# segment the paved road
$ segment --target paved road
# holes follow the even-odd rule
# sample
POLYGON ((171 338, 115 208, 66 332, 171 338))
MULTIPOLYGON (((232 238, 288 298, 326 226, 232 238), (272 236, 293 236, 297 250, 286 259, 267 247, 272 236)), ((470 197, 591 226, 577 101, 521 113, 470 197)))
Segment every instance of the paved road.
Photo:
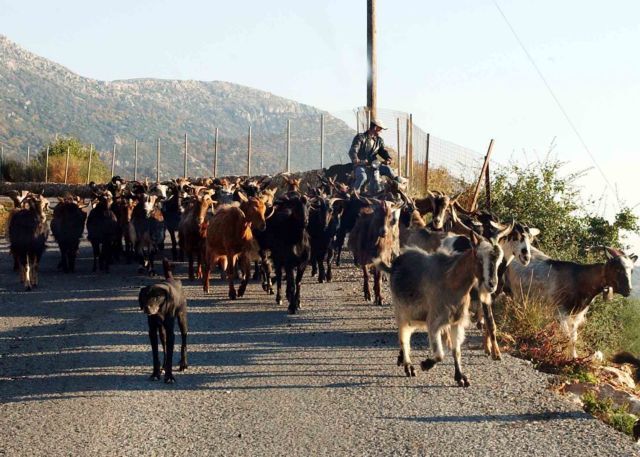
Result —
MULTIPOLYGON (((454 388, 452 360, 409 380, 395 364, 397 348, 391 309, 364 305, 360 292, 360 276, 350 267, 339 268, 335 282, 325 285, 304 282, 302 314, 290 318, 254 283, 249 285, 247 297, 232 303, 225 299, 226 287, 217 281, 211 296, 204 296, 199 285, 189 284, 190 370, 177 374, 177 385, 148 381, 151 360, 146 333, 146 319, 137 308, 137 290, 153 280, 137 275, 133 265, 116 267, 110 275, 90 273, 89 249, 83 246, 76 276, 56 273, 57 253, 53 246, 45 256, 38 290, 23 293, 3 241, 0 250, 0 455, 240 455, 350 455, 625 456, 637 452, 630 439, 588 416, 575 405, 546 390, 548 376, 535 372, 527 363, 508 357, 502 363, 491 362, 478 350, 463 349, 463 363, 473 385, 468 389, 454 388)), ((425 335, 414 336, 417 357, 425 353, 425 335)), ((478 337, 471 335, 470 346, 478 345, 478 337)))

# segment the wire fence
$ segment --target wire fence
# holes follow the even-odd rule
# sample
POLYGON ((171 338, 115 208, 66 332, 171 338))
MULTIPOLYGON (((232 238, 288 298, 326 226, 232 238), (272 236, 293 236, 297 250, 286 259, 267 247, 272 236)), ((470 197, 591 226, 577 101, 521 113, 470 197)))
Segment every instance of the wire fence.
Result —
MULTIPOLYGON (((128 179, 166 180, 180 176, 192 177, 262 175, 313 170, 349 161, 348 152, 355 133, 367 130, 370 116, 364 106, 353 110, 291 118, 281 117, 269 122, 255 122, 247 127, 243 135, 238 128, 217 128, 209 132, 165 133, 152 138, 130 134, 116 135, 112 144, 96 143, 97 155, 110 173, 128 179)), ((401 175, 410 178, 410 190, 423 194, 427 189, 454 192, 466 184, 476 181, 482 166, 483 154, 429 134, 414 122, 410 114, 398 110, 378 109, 377 117, 388 128, 381 133, 385 142, 392 155, 394 167, 401 175)), ((0 179, 12 179, 7 173, 7 164, 11 162, 24 165, 41 164, 30 176, 35 181, 47 181, 68 173, 53 174, 42 164, 49 163, 45 155, 51 140, 37 144, 16 146, 15 142, 0 145, 0 179)), ((79 174, 89 180, 91 173, 91 165, 87 163, 79 174)), ((77 135, 89 148, 90 139, 77 135)))

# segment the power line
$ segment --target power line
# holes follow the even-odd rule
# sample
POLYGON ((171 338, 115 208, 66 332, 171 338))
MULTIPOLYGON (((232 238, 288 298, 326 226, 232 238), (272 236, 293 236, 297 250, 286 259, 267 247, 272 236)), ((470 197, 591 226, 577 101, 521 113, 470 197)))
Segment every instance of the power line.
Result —
POLYGON ((525 54, 536 71, 553 99, 573 131, 595 166, 601 175, 605 182, 606 186, 616 199, 619 208, 622 207, 616 191, 613 188, 604 172, 598 163, 575 125, 564 108, 562 104, 554 92, 533 58, 527 49, 496 0, 492 0, 500 14, 509 28, 525 54))

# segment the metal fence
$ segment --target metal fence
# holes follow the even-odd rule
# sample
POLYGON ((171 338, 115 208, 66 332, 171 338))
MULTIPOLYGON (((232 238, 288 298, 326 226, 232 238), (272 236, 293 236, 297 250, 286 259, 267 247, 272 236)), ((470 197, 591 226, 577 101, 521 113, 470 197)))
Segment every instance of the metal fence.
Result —
MULTIPOLYGON (((101 160, 113 174, 129 179, 165 180, 179 176, 213 176, 274 174, 285 171, 306 171, 348 162, 348 152, 354 133, 366 130, 369 120, 367 109, 362 107, 351 110, 293 119, 280 118, 271 124, 267 122, 248 124, 244 133, 234 129, 217 128, 210 132, 193 132, 165 134, 150 138, 142 135, 116 135, 112 144, 97 144, 96 150, 101 160)), ((482 166, 483 154, 427 133, 414 122, 410 114, 390 109, 378 109, 377 117, 389 128, 383 131, 384 143, 393 150, 394 165, 401 175, 410 178, 410 187, 414 192, 423 193, 427 188, 454 191, 453 187, 476 181, 482 166), (450 180, 445 184, 439 179, 444 176, 450 180)), ((35 161, 45 162, 47 140, 40 144, 26 145, 0 145, 0 177, 4 176, 4 165, 10 160, 23 164, 35 161)), ((40 181, 46 181, 52 176, 42 171, 40 181)), ((91 139, 76 135, 85 143, 90 143, 91 139)))

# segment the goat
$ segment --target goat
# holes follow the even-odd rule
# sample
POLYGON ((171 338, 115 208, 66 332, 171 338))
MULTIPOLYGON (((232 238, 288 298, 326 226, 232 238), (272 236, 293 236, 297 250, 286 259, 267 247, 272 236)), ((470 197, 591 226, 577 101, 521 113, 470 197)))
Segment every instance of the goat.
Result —
POLYGON ((287 282, 286 295, 288 302, 288 314, 295 314, 300 308, 300 286, 310 255, 309 236, 307 230, 309 219, 308 201, 305 197, 289 193, 275 201, 273 215, 267 220, 265 236, 267 244, 271 249, 271 257, 273 261, 276 277, 276 303, 282 304, 281 286, 282 282, 282 271, 284 268, 287 282))
POLYGON ((594 264, 582 264, 552 259, 537 249, 532 248, 531 262, 525 267, 513 261, 506 270, 505 292, 509 292, 516 301, 525 300, 531 297, 540 299, 557 309, 561 326, 569 338, 569 353, 573 359, 577 358, 576 344, 578 336, 578 329, 584 321, 590 305, 594 298, 601 293, 605 295, 615 293, 628 297, 632 290, 631 280, 633 271, 633 265, 638 257, 634 255, 627 255, 622 251, 609 247, 604 247, 607 262, 594 264))
POLYGON ((443 230, 447 218, 447 214, 450 213, 462 193, 456 195, 451 197, 438 191, 431 192, 427 190, 427 195, 425 198, 415 199, 415 205, 420 214, 432 213, 432 219, 429 225, 433 230, 443 230))
POLYGON ((337 204, 341 209, 338 223, 338 227, 335 238, 334 244, 334 248, 336 255, 336 266, 340 265, 342 250, 346 236, 352 231, 360 214, 361 209, 365 206, 365 202, 356 196, 354 192, 349 193, 341 192, 337 195, 343 200, 337 204))
POLYGON ((88 238, 92 246, 93 254, 93 272, 97 271, 98 265, 101 271, 109 272, 109 267, 112 261, 112 257, 116 244, 119 231, 116 217, 111 209, 112 199, 112 195, 110 191, 104 191, 97 194, 94 192, 95 199, 93 203, 93 207, 89 214, 86 222, 88 238))
POLYGON ((183 260, 184 255, 182 250, 180 250, 180 257, 178 254, 178 243, 176 237, 176 232, 179 232, 179 227, 184 211, 182 203, 186 195, 183 189, 182 182, 176 181, 171 181, 168 185, 169 193, 169 197, 163 201, 162 208, 163 218, 164 216, 165 227, 169 234, 171 240, 172 250, 172 260, 177 262, 179 256, 181 260, 183 260))
POLYGON ((178 227, 180 251, 187 256, 188 263, 189 279, 202 278, 202 263, 204 259, 204 253, 206 234, 203 225, 209 209, 214 203, 209 193, 207 193, 201 196, 191 197, 187 202, 189 206, 186 209, 178 227), (194 257, 196 261, 196 271, 194 274, 194 257))
POLYGON ((51 222, 51 231, 59 246, 61 257, 60 266, 65 273, 70 272, 75 272, 75 264, 80 241, 84 230, 87 214, 79 207, 80 197, 74 198, 69 195, 63 198, 59 198, 59 202, 55 207, 53 211, 53 218, 51 222))
POLYGON ((227 278, 229 282, 229 298, 233 300, 244 295, 250 274, 250 262, 252 258, 257 256, 257 244, 253 238, 252 227, 258 230, 264 230, 266 226, 265 217, 266 206, 262 200, 256 197, 247 197, 240 193, 242 203, 238 204, 220 206, 209 220, 206 230, 206 241, 205 270, 203 280, 203 289, 205 293, 209 293, 209 282, 211 269, 220 262, 223 270, 227 271, 227 278), (243 276, 242 281, 237 293, 234 286, 234 280, 236 263, 239 259, 243 276))
MULTIPOLYGON (((374 259, 378 258, 385 263, 389 263, 397 245, 399 216, 400 208, 390 202, 373 200, 365 200, 365 206, 361 209, 359 217, 350 235, 348 242, 349 247, 353 254, 355 263, 361 267, 363 274, 363 289, 365 301, 371 301, 371 294, 369 284, 369 270, 373 265, 374 259)), ((373 268, 375 305, 382 305, 381 286, 381 279, 379 270, 373 268)))
POLYGON ((415 370, 410 359, 410 339, 413 332, 418 329, 427 329, 431 349, 435 358, 427 358, 420 365, 425 372, 443 360, 442 333, 448 330, 451 336, 455 370, 454 379, 459 386, 466 387, 470 385, 468 378, 461 370, 461 348, 469 318, 470 293, 474 285, 478 285, 482 299, 487 302, 491 299, 490 295, 497 287, 497 269, 503 257, 503 251, 497 243, 481 239, 472 232, 470 240, 472 248, 462 253, 447 254, 439 251, 431 255, 418 248, 408 248, 389 265, 381 259, 374 260, 376 267, 390 276, 390 285, 398 332, 400 351, 398 358, 398 365, 403 365, 406 376, 415 376, 415 370))
POLYGON ((46 241, 48 237, 49 230, 46 219, 49 201, 40 195, 29 194, 20 201, 21 208, 14 209, 10 217, 8 229, 10 245, 10 251, 16 261, 25 290, 29 291, 38 285, 38 277, 40 260, 46 248, 46 241))
POLYGON ((155 275, 154 262, 156 253, 160 250, 165 237, 164 226, 164 220, 161 209, 158 204, 158 196, 145 193, 138 195, 138 201, 132 212, 132 222, 135 230, 136 238, 135 251, 141 262, 140 272, 146 272, 151 276, 155 275))
POLYGON ((323 197, 317 197, 311 200, 312 204, 309 213, 309 222, 308 229, 310 244, 310 257, 312 269, 311 276, 315 276, 316 272, 318 273, 318 282, 320 283, 332 281, 332 267, 331 263, 333 255, 333 242, 338 226, 339 210, 334 210, 333 205, 337 198, 330 199, 323 197), (324 264, 325 259, 327 264, 326 273, 324 264))

